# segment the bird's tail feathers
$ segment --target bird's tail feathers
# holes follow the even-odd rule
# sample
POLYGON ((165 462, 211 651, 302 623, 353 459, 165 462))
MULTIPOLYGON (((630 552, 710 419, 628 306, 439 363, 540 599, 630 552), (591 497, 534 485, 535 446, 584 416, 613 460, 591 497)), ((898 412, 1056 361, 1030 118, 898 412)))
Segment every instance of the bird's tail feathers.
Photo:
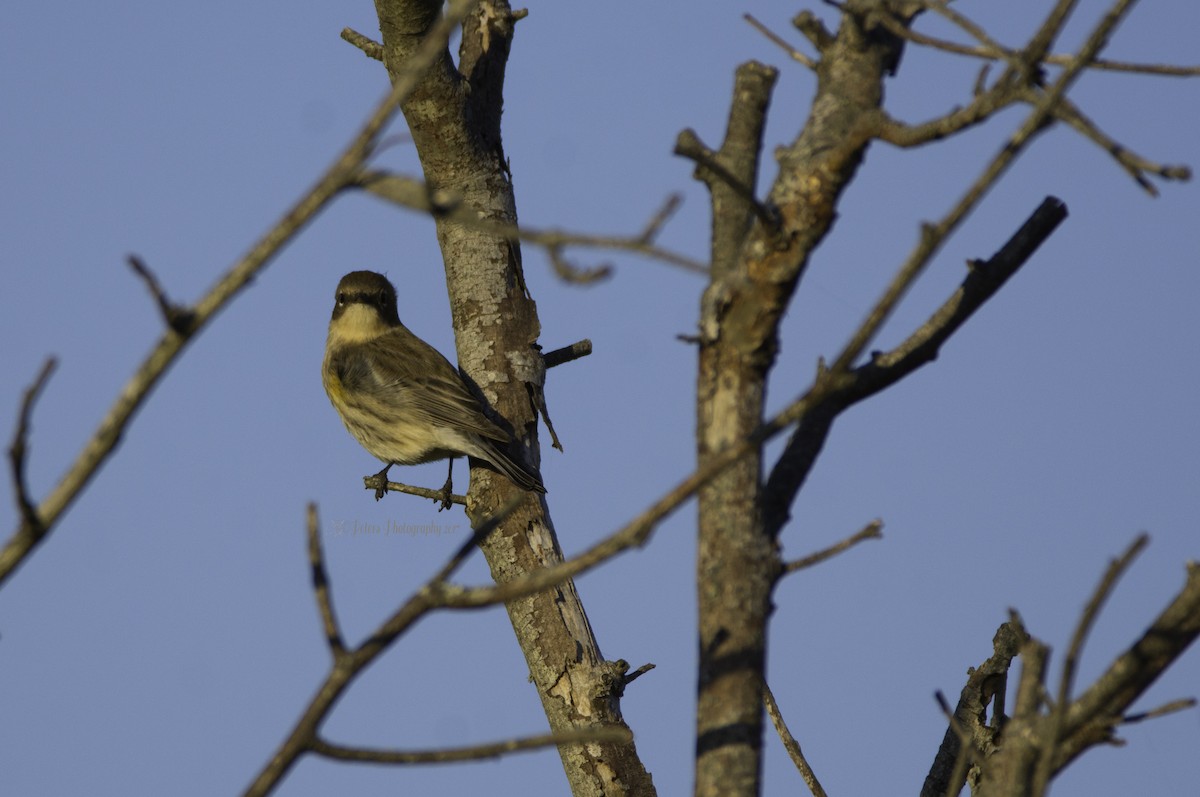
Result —
POLYGON ((546 490, 539 475, 527 466, 517 462, 498 446, 488 441, 485 450, 486 454, 483 458, 514 483, 526 490, 544 494, 546 490))

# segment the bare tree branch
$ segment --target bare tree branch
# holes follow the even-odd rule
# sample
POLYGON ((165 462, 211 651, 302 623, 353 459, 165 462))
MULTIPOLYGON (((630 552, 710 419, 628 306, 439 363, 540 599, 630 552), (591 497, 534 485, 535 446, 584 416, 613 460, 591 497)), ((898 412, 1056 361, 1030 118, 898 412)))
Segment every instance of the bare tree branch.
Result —
POLYGON ((1129 174, 1140 187, 1152 196, 1158 196, 1158 189, 1147 179, 1146 174, 1157 176, 1165 180, 1176 180, 1185 181, 1191 178, 1191 170, 1185 166, 1160 164, 1150 161, 1117 142, 1105 133, 1073 103, 1064 97, 1055 111, 1055 117, 1061 120, 1109 154, 1120 167, 1129 174))
POLYGON ((279 250, 308 224, 350 182, 372 154, 381 130, 394 114, 402 101, 412 92, 421 73, 445 47, 450 34, 473 2, 455 3, 404 67, 404 71, 348 146, 312 187, 194 306, 194 319, 185 336, 173 330, 160 339, 123 389, 74 462, 48 496, 37 506, 38 527, 29 524, 27 515, 0 553, 0 586, 55 526, 64 511, 70 506, 117 447, 126 428, 147 397, 189 343, 221 309, 231 302, 272 259, 279 250))
MULTIPOLYGON (((1050 118, 1056 105, 1089 62, 1106 44, 1109 36, 1129 10, 1134 0, 1119 0, 1095 28, 1077 55, 1041 98, 1033 110, 957 203, 938 223, 923 225, 920 241, 874 308, 834 361, 830 371, 837 373, 846 371, 860 355, 946 239, 968 215, 1050 118)), ((1043 28, 1053 27, 1048 22, 1043 28)))
POLYGON ((137 255, 129 255, 127 259, 128 264, 147 286, 152 295, 167 326, 180 335, 188 336, 193 326, 195 314, 191 309, 170 301, 157 278, 145 263, 137 255))
POLYGON ((308 550, 313 589, 322 622, 327 644, 333 657, 335 664, 345 656, 346 650, 343 636, 332 603, 332 594, 320 538, 317 508, 314 503, 309 503, 306 510, 308 550))
POLYGON ((939 756, 945 749, 954 756, 953 765, 946 783, 945 795, 958 795, 966 783, 971 767, 975 743, 971 733, 958 719, 941 690, 936 690, 934 698, 948 723, 948 727, 939 756), (950 747, 949 742, 955 742, 958 747, 950 747))
POLYGON ((1045 19, 1040 27, 1023 50, 1020 57, 1029 70, 1037 69, 1039 64, 1043 61, 1066 24, 1071 14, 1080 0, 1059 0, 1045 19))
POLYGON ((749 13, 745 13, 742 18, 769 40, 785 51, 792 59, 813 70, 817 69, 817 62, 807 55, 795 49, 785 40, 762 23, 749 13))
MULTIPOLYGON (((561 250, 566 247, 600 248, 631 252, 697 273, 704 274, 708 271, 707 265, 681 254, 664 249, 647 240, 645 230, 636 236, 597 235, 553 229, 538 229, 508 224, 480 216, 478 212, 464 205, 460 197, 445 191, 431 192, 421 180, 376 170, 364 172, 356 181, 356 186, 378 197, 410 209, 426 212, 469 229, 487 233, 511 240, 517 240, 543 247, 552 259, 561 256, 561 250)), ((652 217, 651 224, 661 216, 661 212, 652 217)))
POLYGON ((39 539, 47 530, 43 520, 29 495, 25 472, 26 461, 33 408, 37 399, 44 389, 57 364, 55 357, 48 357, 31 385, 24 391, 15 429, 9 449, 10 471, 16 504, 21 520, 21 526, 30 536, 39 539))
MULTIPOLYGON (((906 39, 912 43, 954 54, 992 61, 1008 61, 1019 57, 1017 52, 1001 47, 997 50, 986 45, 967 45, 928 35, 897 24, 891 18, 883 17, 883 24, 893 33, 906 39)), ((1089 65, 1088 69, 1159 76, 1188 77, 1200 76, 1200 66, 1140 63, 1097 58, 1089 65)), ((1069 64, 1073 56, 1060 54, 1049 54, 1043 59, 1043 63, 1061 66, 1069 64)))
POLYGON ((498 742, 438 750, 408 751, 364 748, 339 745, 320 739, 313 740, 310 751, 323 757, 347 762, 402 765, 474 761, 494 759, 509 753, 553 747, 564 744, 582 744, 598 742, 626 743, 632 740, 630 730, 620 727, 596 727, 592 728, 573 729, 498 742))
POLYGON ((419 619, 439 607, 432 586, 450 577, 477 547, 521 502, 513 500, 498 514, 476 528, 473 534, 435 575, 356 648, 346 650, 335 617, 319 537, 319 525, 315 506, 309 505, 306 524, 310 562, 313 572, 313 583, 326 640, 333 658, 329 672, 290 733, 245 792, 246 797, 262 797, 274 789, 300 757, 314 750, 319 743, 319 728, 345 691, 369 665, 385 652, 419 619))
MULTIPOLYGON (((448 494, 442 489, 436 489, 421 487, 393 481, 385 480, 385 492, 395 492, 407 494, 439 502, 447 502, 451 504, 466 505, 467 500, 465 495, 453 493, 448 494)), ((380 479, 378 474, 363 476, 364 489, 370 492, 378 492, 380 479)))
POLYGON ((1185 698, 1172 701, 1148 711, 1125 715, 1121 720, 1121 724, 1136 724, 1144 721, 1195 708, 1199 702, 1194 698, 1185 698))
POLYGON ((1083 647, 1100 611, 1115 587, 1119 579, 1149 542, 1149 536, 1142 532, 1131 544, 1124 554, 1111 562, 1079 620, 1074 631, 1062 668, 1056 704, 1048 725, 1033 783, 1034 794, 1044 793, 1055 770, 1056 749, 1062 735, 1071 701, 1071 695, 1079 661, 1083 647))
POLYGON ((543 358, 547 369, 571 362, 591 354, 593 349, 592 340, 584 339, 568 346, 553 350, 544 354, 543 358))
POLYGON ((804 557, 784 564, 782 573, 785 574, 808 568, 825 561, 854 546, 861 542, 871 539, 882 539, 882 520, 873 520, 856 533, 827 548, 804 557))
MULTIPOLYGON (((1141 534, 1117 560, 1113 561, 1082 612, 1065 657, 1057 698, 1051 699, 1044 687, 1049 649, 1039 640, 1026 636, 1019 649, 1023 664, 1012 718, 983 726, 985 701, 961 701, 956 716, 977 740, 973 754, 980 775, 973 793, 979 797, 1036 797, 1047 791, 1050 780, 1087 749, 1098 744, 1115 744, 1117 726, 1193 706, 1194 700, 1178 700, 1141 714, 1127 715, 1128 708, 1200 635, 1200 565, 1190 563, 1183 588, 1136 643, 1125 652, 1074 702, 1070 695, 1083 644, 1114 584, 1147 541, 1141 534)), ((924 797, 955 793, 954 784, 942 778, 956 742, 947 735, 922 793, 924 797)), ((964 697, 977 690, 979 671, 972 671, 964 697)), ((994 699, 997 714, 1002 711, 1003 697, 997 692, 994 699)))
POLYGON ((994 737, 1002 730, 1007 679, 1012 663, 1028 639, 1028 635, 1019 617, 1014 615, 999 627, 993 638, 993 654, 978 667, 971 669, 956 706, 951 713, 945 705, 949 725, 921 790, 921 797, 937 797, 956 794, 961 790, 968 764, 981 759, 995 749, 994 737), (991 723, 986 722, 988 705, 993 706, 991 723))
POLYGON ((826 793, 819 782, 811 767, 808 763, 798 742, 787 727, 775 698, 768 685, 764 683, 763 688, 764 703, 769 717, 793 763, 795 765, 813 797, 826 797, 826 793))
MULTIPOLYGON (((1060 1, 1025 48, 1020 52, 1009 50, 993 40, 978 26, 940 0, 927 0, 924 5, 949 19, 982 43, 978 48, 960 45, 915 33, 890 15, 882 15, 883 25, 893 34, 914 42, 962 54, 1004 61, 1009 65, 1010 74, 1021 75, 1019 82, 1001 78, 991 89, 983 90, 977 86, 975 99, 965 107, 957 109, 942 117, 919 125, 904 125, 881 114, 879 137, 898 146, 911 147, 946 137, 990 118, 996 111, 1017 101, 1024 101, 1036 107, 1043 96, 1039 63, 1048 62, 1069 66, 1075 62, 1074 57, 1045 55, 1045 48, 1057 35, 1075 3, 1060 1)), ((1064 96, 1053 109, 1053 117, 1065 122, 1106 151, 1143 189, 1155 197, 1158 192, 1145 175, 1150 174, 1168 180, 1188 180, 1191 172, 1186 167, 1158 164, 1138 155, 1103 133, 1096 124, 1064 96)), ((1174 74, 1200 74, 1200 69, 1179 68, 1174 74)), ((1164 70, 1148 67, 1137 70, 1160 75, 1164 70)), ((1087 69, 1099 68, 1094 56, 1086 65, 1087 69)))
POLYGON ((763 495, 766 529, 777 535, 788 519, 789 508, 821 450, 833 422, 842 410, 891 386, 921 366, 936 359, 943 344, 1021 268, 1067 216, 1067 208, 1057 198, 1048 197, 998 251, 988 261, 972 261, 969 271, 957 290, 916 330, 898 346, 885 353, 874 353, 870 361, 841 376, 822 368, 815 383, 827 386, 823 402, 811 402, 798 426, 768 477, 763 495))
POLYGON ((1200 635, 1200 564, 1189 562, 1185 585, 1136 643, 1114 660, 1103 674, 1075 700, 1068 711, 1055 764, 1055 772, 1060 771, 1089 747, 1110 738, 1113 726, 1121 721, 1129 707, 1200 635))
MULTIPOLYGON (((501 129, 505 76, 517 18, 507 0, 484 0, 465 18, 456 62, 444 51, 437 68, 427 71, 418 96, 402 108, 428 185, 418 192, 422 202, 456 194, 452 208, 441 202, 433 215, 444 267, 460 369, 486 394, 493 409, 509 424, 533 466, 540 458, 536 419, 545 406, 537 395, 544 382, 545 363, 535 345, 542 328, 525 276, 515 196, 501 129)), ((566 581, 504 604, 551 729, 625 725, 620 706, 620 694, 627 666, 605 659, 573 582, 566 581)), ((494 581, 506 583, 554 565, 563 558, 546 499, 521 491, 522 506, 481 545, 494 581)), ((620 788, 650 794, 654 786, 633 742, 559 745, 558 752, 572 790, 580 797, 615 794, 620 788)), ((376 0, 386 66, 391 76, 441 10, 441 0, 376 0)), ((474 470, 466 513, 476 524, 515 494, 513 484, 474 470)), ((570 239, 546 234, 539 243, 555 257, 554 246, 586 244, 650 251, 641 234, 619 241, 570 239)))
POLYGON ((347 27, 340 32, 341 38, 361 50, 367 57, 377 61, 383 62, 383 46, 369 37, 351 28, 347 27))

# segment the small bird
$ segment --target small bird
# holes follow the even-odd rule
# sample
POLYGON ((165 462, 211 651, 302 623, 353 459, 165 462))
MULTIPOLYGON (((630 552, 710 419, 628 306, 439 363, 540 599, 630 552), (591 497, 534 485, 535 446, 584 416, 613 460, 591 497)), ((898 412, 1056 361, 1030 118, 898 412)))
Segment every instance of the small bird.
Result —
POLYGON ((489 419, 455 367, 438 351, 407 329, 398 318, 396 290, 385 276, 368 270, 346 273, 337 286, 322 368, 323 387, 348 430, 370 454, 386 463, 377 476, 376 501, 386 493, 387 473, 393 464, 411 465, 449 458, 451 471, 443 488, 443 506, 449 507, 453 458, 464 455, 484 461, 525 490, 546 493, 539 474, 504 451, 513 438, 489 419))

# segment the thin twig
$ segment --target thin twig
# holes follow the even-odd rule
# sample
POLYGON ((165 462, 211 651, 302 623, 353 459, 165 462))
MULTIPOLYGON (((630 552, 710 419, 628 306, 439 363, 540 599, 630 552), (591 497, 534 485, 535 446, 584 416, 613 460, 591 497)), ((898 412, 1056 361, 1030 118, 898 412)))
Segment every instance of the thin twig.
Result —
POLYGON ((1191 178, 1191 171, 1188 167, 1161 164, 1150 161, 1125 147, 1106 134, 1069 99, 1063 98, 1055 110, 1055 117, 1063 121, 1082 135, 1108 153, 1116 162, 1142 188, 1151 196, 1158 196, 1158 189, 1147 179, 1146 174, 1151 174, 1166 180, 1176 180, 1185 181, 1191 178))
MULTIPOLYGON (((302 755, 313 750, 320 743, 319 729, 344 692, 369 665, 390 648, 414 623, 439 606, 435 599, 436 591, 430 588, 451 576, 464 563, 479 541, 490 533, 522 499, 518 496, 496 516, 484 522, 435 575, 357 647, 337 655, 324 680, 288 736, 245 792, 246 797, 262 797, 270 792, 302 755)), ((332 602, 323 603, 317 598, 328 637, 329 628, 326 611, 332 616, 332 602)), ((313 542, 315 513, 310 513, 307 524, 309 537, 310 559, 313 542)))
POLYGON ((1065 728, 1059 740, 1059 749, 1055 765, 1056 771, 1060 771, 1092 745, 1106 740, 1105 730, 1120 722, 1131 705, 1157 680, 1160 675, 1200 637, 1200 563, 1188 563, 1186 580, 1182 589, 1137 641, 1115 658, 1102 674, 1070 705, 1065 728))
POLYGON ((553 350, 544 354, 543 359, 547 369, 555 367, 581 358, 590 355, 594 349, 591 339, 583 339, 568 346, 553 350))
POLYGON ((883 536, 881 532, 883 525, 881 520, 876 519, 869 523, 856 533, 827 548, 802 558, 785 564, 782 569, 782 573, 787 574, 816 565, 868 539, 879 539, 883 536))
MULTIPOLYGON (((967 45, 926 34, 898 24, 894 19, 881 15, 883 25, 891 32, 915 44, 953 54, 991 61, 1005 61, 1017 57, 1018 53, 1002 46, 998 50, 985 45, 967 45)), ((1200 66, 1187 66, 1167 64, 1156 64, 1096 58, 1089 65, 1089 69, 1094 70, 1176 77, 1191 77, 1200 76, 1200 66)), ((1074 56, 1066 54, 1050 54, 1043 59, 1043 63, 1061 66, 1069 64, 1074 56)))
POLYGON ((313 753, 332 759, 350 762, 399 765, 472 761, 493 759, 508 753, 538 749, 566 744, 609 743, 629 743, 632 739, 632 733, 626 728, 611 726, 574 729, 491 743, 439 750, 407 751, 352 747, 334 744, 317 737, 309 747, 313 753))
MULTIPOLYGON (((1120 0, 1095 28, 1071 64, 1065 68, 1019 127, 950 211, 938 223, 923 225, 919 241, 882 296, 835 360, 830 370, 836 373, 846 371, 861 354, 948 237, 975 207, 1024 149, 1035 134, 1044 128, 1057 103, 1104 45, 1133 0, 1120 0)), ((941 7, 940 2, 930 5, 941 7)))
POLYGON ((659 209, 650 219, 637 239, 644 244, 651 245, 667 223, 681 205, 683 200, 682 194, 677 193, 669 195, 659 209))
POLYGON ((655 669, 656 665, 652 663, 646 663, 635 670, 625 675, 623 679, 623 684, 626 686, 647 673, 655 669))
POLYGON ((309 502, 306 513, 309 562, 313 589, 321 618, 325 637, 335 663, 344 657, 346 650, 341 631, 332 604, 332 594, 320 538, 317 505, 309 502))
POLYGON ((1071 14, 1080 0, 1059 0, 1020 54, 1020 59, 1029 70, 1036 70, 1048 53, 1065 26, 1071 14))
POLYGON ((140 257, 130 254, 126 260, 132 269, 143 281, 152 295, 167 326, 180 335, 185 336, 189 334, 194 322, 195 314, 190 308, 170 301, 157 278, 140 257))
POLYGON ((768 714, 788 754, 814 797, 826 797, 826 793, 806 759, 799 743, 787 727, 775 698, 768 685, 764 682, 762 686, 764 703, 768 714))
POLYGON ((961 790, 971 764, 984 761, 985 750, 990 750, 997 735, 1003 732, 1005 721, 1005 701, 1011 664, 1028 639, 1028 635, 1015 612, 1009 620, 999 626, 992 639, 993 653, 978 666, 969 670, 967 680, 962 688, 955 708, 951 711, 945 696, 939 691, 934 695, 948 719, 948 726, 921 789, 921 797, 941 797, 958 794, 961 790), (985 722, 988 705, 992 706, 990 727, 985 722))
MULTIPOLYGON (((466 505, 466 496, 452 493, 448 495, 441 490, 415 486, 388 480, 385 485, 387 492, 395 492, 407 494, 436 501, 447 501, 451 504, 466 505)), ((369 491, 378 491, 378 474, 363 477, 365 489, 369 491)))
MULTIPOLYGON (((986 51, 995 54, 995 57, 1005 60, 1013 67, 1017 67, 1019 63, 1017 54, 1009 51, 989 36, 983 28, 958 11, 948 5, 948 0, 932 0, 923 3, 924 7, 942 16, 982 44, 986 51)), ((889 30, 896 33, 892 26, 888 26, 889 30)))
POLYGON ((787 52, 792 59, 813 70, 817 69, 817 62, 805 54, 792 47, 787 41, 764 25, 751 14, 745 13, 742 18, 769 40, 787 52))
POLYGON ((958 747, 955 753, 954 765, 948 777, 946 795, 958 795, 965 784, 972 758, 971 754, 974 747, 974 741, 970 732, 964 727, 955 714, 941 690, 935 690, 935 699, 948 723, 950 731, 957 740, 958 747))
POLYGON ((1056 704, 1041 750, 1033 786, 1033 794, 1043 794, 1054 773, 1057 747, 1065 726, 1067 714, 1071 704, 1073 686, 1084 644, 1100 612, 1120 578, 1149 543, 1149 534, 1143 533, 1138 535, 1123 554, 1118 558, 1111 561, 1085 608, 1075 629, 1062 666, 1056 704))
POLYGON ((632 236, 584 234, 554 229, 541 229, 507 224, 483 217, 463 203, 460 197, 446 191, 430 192, 421 180, 378 170, 362 172, 355 182, 355 186, 378 197, 407 208, 433 214, 472 229, 540 246, 547 252, 557 268, 561 266, 565 272, 582 273, 584 282, 607 276, 610 266, 582 271, 562 260, 562 250, 567 247, 597 248, 631 252, 699 274, 708 274, 708 265, 644 240, 645 232, 632 236))
POLYGON ((372 154, 380 132, 415 87, 421 74, 444 50, 452 30, 461 20, 463 7, 473 7, 474 2, 454 3, 405 65, 401 73, 355 137, 322 176, 246 254, 226 272, 193 309, 196 315, 187 335, 165 334, 143 361, 130 381, 126 384, 74 462, 36 511, 46 533, 35 535, 16 533, 0 551, 0 586, 7 579, 54 526, 63 513, 82 492, 105 461, 111 456, 133 417, 185 346, 223 308, 231 302, 296 234, 308 224, 336 195, 349 185, 372 154))
POLYGON ((1195 698, 1181 698, 1150 710, 1124 716, 1121 720, 1122 724, 1136 724, 1144 721, 1195 708, 1198 702, 1195 698))
POLYGON ((369 37, 349 27, 345 27, 340 33, 341 38, 359 49, 368 57, 374 60, 382 62, 384 59, 384 50, 382 45, 369 37))
POLYGON ((779 227, 779 215, 753 195, 753 187, 740 180, 720 162, 716 153, 703 144, 696 133, 689 128, 679 132, 673 152, 694 162, 698 166, 697 175, 707 183, 706 173, 720 180, 736 192, 747 204, 749 208, 765 226, 772 228, 779 227))
POLYGON ((824 399, 811 400, 800 423, 772 468, 763 493, 764 522, 769 535, 777 535, 788 518, 788 510, 820 451, 833 421, 841 411, 885 389, 936 358, 941 348, 1031 257, 1067 216, 1067 209, 1059 199, 1047 197, 1022 225, 988 261, 976 261, 958 288, 927 320, 894 349, 873 355, 871 361, 857 367, 847 374, 834 374, 826 367, 820 368, 815 385, 824 386, 824 399))
POLYGON ((612 275, 613 269, 612 264, 604 263, 591 267, 583 267, 575 265, 564 256, 562 245, 551 244, 546 246, 546 252, 556 275, 565 282, 577 285, 585 285, 605 280, 612 275))
POLYGON ((15 499, 21 519, 20 533, 39 538, 46 532, 46 526, 29 494, 26 478, 26 463, 28 452, 28 444, 33 408, 57 365, 57 359, 48 356, 31 385, 24 391, 11 444, 9 448, 10 469, 15 499))

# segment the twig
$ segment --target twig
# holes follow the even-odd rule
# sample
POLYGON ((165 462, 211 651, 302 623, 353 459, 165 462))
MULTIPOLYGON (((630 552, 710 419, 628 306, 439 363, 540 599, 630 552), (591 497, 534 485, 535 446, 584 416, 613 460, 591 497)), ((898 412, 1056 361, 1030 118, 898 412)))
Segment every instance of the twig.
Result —
POLYGON ((672 514, 706 484, 731 465, 754 452, 762 445, 804 417, 813 406, 827 400, 833 388, 832 382, 819 380, 815 384, 743 440, 722 450, 686 477, 630 522, 573 558, 503 583, 470 588, 447 585, 434 585, 439 606, 458 609, 475 608, 499 604, 535 593, 590 570, 626 550, 646 544, 659 524, 672 514))
POLYGON ((872 521, 853 535, 827 548, 802 558, 785 564, 782 569, 783 574, 790 573, 816 565, 868 539, 882 539, 882 521, 877 519, 872 521))
POLYGON ((1056 198, 1047 197, 1022 225, 988 261, 976 261, 956 291, 917 329, 890 352, 874 354, 871 360, 846 374, 834 374, 827 368, 820 369, 815 384, 824 386, 823 399, 810 402, 800 423, 770 472, 763 495, 765 529, 772 535, 778 534, 787 520, 789 508, 817 457, 834 420, 841 411, 885 389, 937 357, 941 347, 1024 265, 1067 216, 1066 206, 1056 198))
POLYGON ((965 781, 968 769, 974 760, 980 760, 1004 726, 1004 706, 1008 679, 1013 660, 1028 640, 1028 635, 1018 616, 1014 612, 1009 620, 1000 625, 993 637, 993 654, 976 668, 970 668, 967 680, 961 691, 953 712, 940 690, 934 695, 948 719, 948 726, 921 789, 921 797, 929 797, 959 794, 965 781), (987 707, 992 704, 992 723, 990 727, 984 725, 987 707))
POLYGON ((1076 699, 1069 709, 1054 767, 1058 772, 1090 746, 1106 739, 1106 731, 1122 719, 1128 709, 1184 651, 1200 637, 1200 564, 1189 563, 1184 587, 1134 644, 1115 658, 1102 675, 1076 699))
POLYGON ((361 50, 367 57, 380 62, 384 61, 384 53, 383 46, 369 37, 349 27, 345 27, 340 33, 341 38, 361 50))
POLYGON ((1071 694, 1082 649, 1100 611, 1111 594, 1121 576, 1126 572, 1133 561, 1149 543, 1149 536, 1143 532, 1137 536, 1121 557, 1111 561, 1105 573, 1085 608, 1075 629, 1062 666, 1056 705, 1048 724, 1047 737, 1043 741, 1033 783, 1033 794, 1043 794, 1054 772, 1057 747, 1063 733, 1072 699, 1071 694))
POLYGON ((947 238, 967 216, 1051 117, 1055 106, 1091 60, 1101 49, 1134 0, 1119 0, 1096 27, 1075 58, 1064 70, 1022 123, 951 210, 938 223, 923 225, 919 242, 875 306, 834 361, 830 371, 843 373, 858 358, 947 238))
POLYGON ((437 594, 438 605, 448 608, 465 609, 495 605, 536 593, 592 569, 626 550, 646 544, 659 524, 673 513, 702 487, 726 468, 748 455, 802 417, 808 407, 824 398, 827 387, 823 384, 812 387, 743 441, 722 451, 685 478, 637 517, 575 557, 503 583, 469 588, 439 584, 432 587, 437 594))
POLYGON ((768 685, 764 681, 762 685, 764 703, 768 714, 788 754, 814 797, 826 797, 826 793, 820 784, 815 774, 805 758, 799 743, 787 727, 777 703, 768 685))
POLYGON ((793 48, 789 43, 758 20, 751 14, 745 13, 742 18, 769 40, 787 52, 792 59, 813 70, 817 69, 817 62, 807 55, 793 48))
POLYGON ((320 539, 317 505, 309 502, 306 513, 307 525, 308 550, 313 590, 321 618, 326 640, 336 664, 346 653, 342 634, 332 604, 332 595, 320 539))
POLYGON ((625 675, 623 679, 623 685, 626 686, 647 673, 655 669, 656 665, 652 663, 646 663, 635 670, 625 675))
POLYGON ((720 180, 727 186, 732 189, 746 202, 748 207, 763 224, 769 227, 777 227, 779 223, 778 215, 755 197, 752 185, 748 185, 733 174, 719 161, 717 153, 706 147, 695 132, 689 128, 681 131, 677 137, 674 154, 688 159, 697 164, 697 177, 706 182, 710 182, 709 175, 720 180))
POLYGON ((419 751, 406 751, 352 747, 334 744, 318 738, 312 742, 310 748, 313 753, 332 759, 351 762, 383 764, 410 764, 443 763, 481 760, 497 758, 507 753, 538 749, 566 744, 584 744, 598 742, 627 743, 633 739, 629 729, 618 727, 594 727, 569 730, 497 742, 450 749, 419 751))
MULTIPOLYGON (((1017 57, 1018 53, 1002 46, 997 49, 984 45, 973 46, 931 36, 897 24, 894 19, 881 15, 884 26, 891 32, 915 44, 954 54, 992 61, 1006 61, 1017 57)), ((1090 63, 1088 68, 1094 70, 1176 77, 1191 77, 1200 76, 1200 66, 1186 66, 1166 64, 1154 64, 1097 58, 1090 63)), ((1063 54, 1050 54, 1043 59, 1042 63, 1062 66, 1069 64, 1074 56, 1063 54)))
MULTIPOLYGON (((450 504, 466 505, 466 496, 452 493, 448 495, 441 490, 421 487, 390 481, 386 482, 386 492, 398 492, 437 501, 449 500, 450 504)), ((379 489, 378 474, 363 476, 365 490, 374 491, 379 489)))
POLYGON ((1121 724, 1134 724, 1186 710, 1192 709, 1197 706, 1197 700, 1193 698, 1183 698, 1172 701, 1148 711, 1124 716, 1121 720, 1121 724))
MULTIPOLYGON (((488 535, 522 499, 516 498, 499 514, 484 522, 435 575, 355 649, 348 650, 331 645, 335 658, 324 680, 288 736, 245 792, 246 797, 262 797, 271 791, 303 754, 314 750, 320 743, 319 728, 345 691, 367 667, 383 653, 419 619, 438 607, 432 586, 451 576, 465 561, 480 540, 488 535)), ((341 640, 332 612, 332 603, 326 590, 324 600, 318 595, 318 603, 327 638, 331 637, 329 624, 334 623, 334 639, 341 640)), ((307 524, 311 561, 313 554, 313 536, 316 532, 315 511, 310 511, 307 524)), ((319 579, 314 567, 314 584, 319 579)))
POLYGON ((832 46, 835 40, 833 35, 825 26, 822 20, 814 15, 812 11, 805 9, 797 14, 791 22, 813 45, 822 55, 825 50, 832 46))
POLYGON ((547 369, 555 367, 581 358, 590 355, 594 349, 591 339, 584 339, 568 346, 553 350, 544 354, 543 359, 547 369))
MULTIPOLYGON (((981 43, 984 49, 999 59, 1004 60, 1013 68, 1019 70, 1021 65, 1018 54, 1008 50, 991 38, 981 26, 971 20, 960 12, 949 6, 947 0, 931 0, 923 3, 924 7, 942 16, 981 43)), ((898 33, 889 26, 889 30, 902 36, 903 34, 898 33)))
POLYGON ((603 281, 611 276, 613 271, 611 264, 605 263, 592 267, 580 267, 566 259, 561 245, 551 244, 546 246, 546 251, 555 274, 564 281, 571 284, 582 285, 603 281))
MULTIPOLYGON (((955 714, 941 690, 936 690, 934 697, 948 724, 948 730, 945 739, 953 738, 958 743, 954 752, 954 763, 947 780, 946 795, 958 795, 965 784, 972 757, 971 755, 974 745, 972 734, 964 727, 955 714)), ((939 756, 943 751, 939 750, 939 756)))
POLYGON ((36 401, 44 389, 57 364, 56 358, 48 357, 31 385, 24 391, 11 444, 9 450, 10 467, 15 499, 21 519, 21 526, 18 533, 34 538, 39 538, 47 531, 35 505, 29 495, 25 470, 32 413, 36 401))
MULTIPOLYGON (((708 274, 708 266, 686 256, 644 241, 644 232, 631 236, 585 234, 553 229, 540 229, 506 224, 482 217, 476 212, 462 203, 461 198, 446 191, 430 192, 421 180, 378 170, 362 172, 353 185, 383 199, 407 208, 433 214, 471 229, 491 233, 503 238, 515 239, 542 247, 555 263, 556 268, 562 266, 565 272, 580 271, 562 260, 562 250, 567 247, 599 248, 633 252, 699 274, 708 274)), ((607 276, 608 266, 583 272, 585 281, 607 276)))
MULTIPOLYGON (((1200 76, 1200 66, 1185 66, 1165 64, 1150 64, 1103 59, 1094 59, 1088 68, 1102 70, 1174 77, 1191 77, 1200 76)), ((1071 56, 1067 55, 1050 55, 1045 59, 1047 63, 1052 63, 1058 65, 1064 65, 1070 62, 1071 56)))
POLYGON ((1133 152, 1116 141, 1099 129, 1097 125, 1067 98, 1063 98, 1055 111, 1055 116, 1070 126, 1109 154, 1123 170, 1127 172, 1139 186, 1152 196, 1158 196, 1158 190, 1145 175, 1152 174, 1166 180, 1176 180, 1185 181, 1191 178, 1191 170, 1185 166, 1175 166, 1155 163, 1133 152))
POLYGON ((1072 12, 1078 4, 1079 0, 1059 0, 1021 53, 1020 59, 1028 70, 1036 70, 1045 57, 1066 24, 1072 12))
POLYGON ((140 257, 131 254, 127 258, 127 262, 136 274, 143 280, 153 297, 166 324, 179 335, 186 336, 191 332, 194 323, 195 313, 185 306, 174 303, 169 300, 156 277, 140 257))
POLYGON ((44 527, 41 535, 15 534, 0 552, 0 586, 7 579, 54 526, 63 513, 81 493, 105 461, 112 455, 131 419, 190 340, 222 309, 231 302, 294 236, 314 218, 338 193, 348 186, 372 154, 380 132, 415 87, 422 72, 443 52, 453 28, 461 21, 463 4, 455 2, 411 57, 389 91, 348 146, 318 180, 251 249, 220 278, 217 283, 193 308, 195 315, 189 335, 165 334, 143 361, 130 381, 126 384, 74 462, 36 511, 44 527))
POLYGON ((683 202, 682 194, 675 193, 668 196, 663 204, 647 223, 637 240, 644 244, 651 245, 666 224, 683 202))

